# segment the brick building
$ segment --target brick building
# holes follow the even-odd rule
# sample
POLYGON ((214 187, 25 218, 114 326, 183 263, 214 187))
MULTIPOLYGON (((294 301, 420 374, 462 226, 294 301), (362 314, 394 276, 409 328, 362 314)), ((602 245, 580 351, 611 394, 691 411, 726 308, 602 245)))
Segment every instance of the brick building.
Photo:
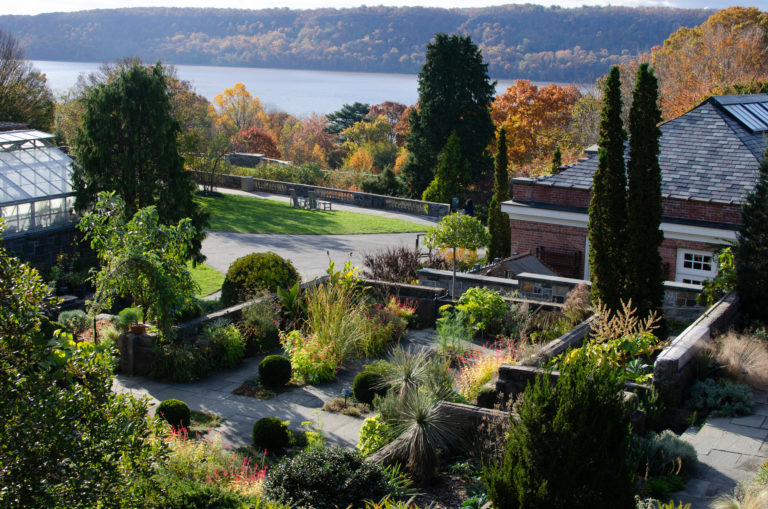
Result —
MULTIPOLYGON (((659 161, 662 172, 663 217, 660 228, 664 234, 664 241, 660 249, 667 280, 696 284, 715 275, 717 268, 713 255, 718 246, 734 241, 741 218, 741 207, 747 195, 754 187, 768 135, 768 94, 711 97, 687 113, 661 125, 660 153, 659 161)), ((592 182, 598 159, 597 150, 587 150, 587 157, 551 176, 513 179, 513 199, 502 204, 502 210, 509 215, 512 229, 511 253, 533 252, 544 263, 562 276, 589 279, 587 224, 592 182)))

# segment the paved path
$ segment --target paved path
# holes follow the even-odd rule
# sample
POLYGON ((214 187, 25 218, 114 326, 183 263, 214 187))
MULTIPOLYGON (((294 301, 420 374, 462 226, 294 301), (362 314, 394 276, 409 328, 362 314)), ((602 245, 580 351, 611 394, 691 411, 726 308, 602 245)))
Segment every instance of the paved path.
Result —
MULTIPOLYGON (((251 234, 210 231, 202 246, 202 252, 207 258, 206 264, 225 274, 231 263, 238 258, 254 252, 272 251, 285 258, 290 259, 305 282, 325 274, 330 259, 336 262, 338 268, 351 258, 353 265, 362 266, 363 253, 376 251, 395 246, 416 247, 417 233, 389 234, 321 235, 251 234)), ((351 211, 411 221, 428 226, 436 224, 436 219, 427 217, 333 203, 334 209, 351 211)), ((289 197, 260 192, 252 193, 218 187, 217 192, 250 196, 289 203, 289 197)))
POLYGON ((699 463, 683 491, 671 495, 676 500, 692 503, 692 509, 705 509, 712 500, 722 493, 730 493, 738 482, 751 480, 756 474, 760 465, 768 458, 768 393, 755 392, 755 405, 752 415, 738 418, 710 418, 702 428, 689 428, 681 437, 693 445, 697 451, 699 463))
MULTIPOLYGON (((129 393, 138 397, 145 396, 150 398, 152 416, 159 401, 173 398, 185 401, 192 410, 212 412, 224 417, 226 421, 212 432, 221 435, 223 444, 228 447, 240 447, 251 443, 252 426, 259 418, 273 416, 290 422, 290 427, 298 429, 303 421, 313 421, 319 425, 328 443, 350 447, 355 447, 364 418, 355 418, 336 413, 322 411, 323 402, 341 396, 344 389, 351 389, 354 378, 362 369, 362 361, 352 361, 341 369, 334 382, 317 386, 308 386, 289 389, 269 400, 263 400, 231 394, 234 390, 247 380, 252 379, 258 375, 258 365, 264 355, 247 359, 236 368, 219 371, 201 380, 185 384, 163 382, 140 376, 132 377, 121 374, 114 378, 113 391, 120 393, 129 393)), ((432 328, 418 331, 408 331, 402 345, 414 344, 418 347, 433 347, 432 328)))

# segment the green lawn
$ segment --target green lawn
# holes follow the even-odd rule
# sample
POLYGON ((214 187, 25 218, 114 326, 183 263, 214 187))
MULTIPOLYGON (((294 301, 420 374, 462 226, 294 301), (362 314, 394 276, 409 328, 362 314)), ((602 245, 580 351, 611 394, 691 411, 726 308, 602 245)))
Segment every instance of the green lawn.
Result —
POLYGON ((200 264, 193 268, 191 262, 188 262, 187 267, 193 279, 200 287, 200 291, 198 297, 206 296, 220 289, 225 277, 225 275, 206 265, 200 264))
POLYGON ((425 232, 425 226, 408 221, 345 211, 326 211, 297 209, 290 207, 289 203, 243 196, 226 194, 216 197, 197 196, 199 200, 205 205, 211 214, 210 230, 246 233, 310 234, 347 234, 425 232))

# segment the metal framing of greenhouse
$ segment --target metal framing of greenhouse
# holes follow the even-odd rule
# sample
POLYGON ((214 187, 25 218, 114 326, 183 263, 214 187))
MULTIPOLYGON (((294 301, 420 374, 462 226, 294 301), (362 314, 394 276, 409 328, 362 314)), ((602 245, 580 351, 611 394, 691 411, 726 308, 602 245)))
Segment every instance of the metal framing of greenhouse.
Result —
POLYGON ((50 229, 71 227, 77 220, 74 210, 74 194, 72 188, 72 160, 49 141, 55 136, 40 131, 27 129, 11 131, 0 132, 0 216, 6 221, 3 236, 7 238, 50 229))

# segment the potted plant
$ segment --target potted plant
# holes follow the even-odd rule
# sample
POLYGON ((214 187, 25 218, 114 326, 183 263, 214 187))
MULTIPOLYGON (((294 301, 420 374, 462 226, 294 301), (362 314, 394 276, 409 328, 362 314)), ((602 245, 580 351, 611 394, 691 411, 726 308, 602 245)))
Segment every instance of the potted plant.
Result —
POLYGON ((140 306, 126 308, 119 312, 116 322, 117 329, 122 332, 129 331, 134 334, 140 335, 146 332, 147 328, 146 324, 142 323, 143 315, 143 310, 140 306))

